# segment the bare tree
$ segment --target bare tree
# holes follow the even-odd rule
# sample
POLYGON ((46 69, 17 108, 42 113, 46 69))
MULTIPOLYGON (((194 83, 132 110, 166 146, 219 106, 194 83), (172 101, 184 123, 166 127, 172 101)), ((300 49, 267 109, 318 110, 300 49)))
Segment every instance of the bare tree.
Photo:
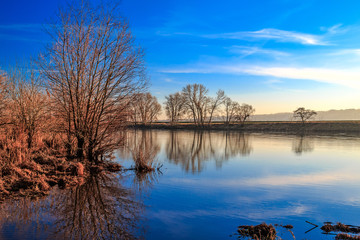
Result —
POLYGON ((136 94, 136 96, 135 100, 131 103, 132 115, 136 115, 132 119, 138 120, 143 124, 151 123, 156 120, 161 111, 161 106, 158 102, 156 97, 151 95, 150 93, 138 93, 140 94, 136 94))
POLYGON ((187 110, 187 111, 193 119, 194 123, 200 126, 204 125, 208 110, 209 104, 209 97, 207 96, 208 90, 204 85, 200 84, 194 84, 190 85, 190 84, 183 88, 182 93, 185 99, 185 106, 187 110))
POLYGON ((318 114, 314 110, 306 109, 304 107, 300 107, 293 112, 293 117, 301 120, 302 123, 305 124, 305 122, 316 116, 318 114))
POLYGON ((170 119, 170 123, 173 124, 179 121, 179 119, 185 112, 185 98, 178 92, 174 94, 171 94, 165 97, 166 98, 166 102, 164 104, 165 106, 166 114, 169 118, 170 119))
POLYGON ((22 130, 26 133, 27 137, 28 148, 32 148, 33 139, 36 134, 44 123, 46 117, 46 113, 48 98, 40 86, 39 76, 36 75, 34 69, 28 70, 18 67, 10 71, 8 75, 8 90, 7 90, 9 99, 8 106, 11 110, 11 115, 9 118, 14 125, 22 130))
POLYGON ((76 142, 76 153, 79 158, 87 157, 90 161, 97 161, 97 156, 111 150, 113 145, 111 134, 122 126, 129 103, 146 84, 144 69, 142 49, 136 45, 127 23, 118 14, 118 6, 113 4, 102 4, 93 7, 89 1, 82 1, 78 4, 69 6, 65 11, 60 11, 58 22, 48 31, 54 42, 46 50, 40 59, 40 65, 43 75, 47 78, 49 91, 53 99, 57 118, 62 121, 62 128, 68 137, 68 147, 72 146, 73 138, 76 142))
POLYGON ((249 118, 255 111, 255 109, 251 106, 253 105, 246 104, 242 104, 237 110, 235 119, 237 120, 242 124, 240 125, 244 125, 245 121, 249 119, 249 118))
POLYGON ((226 97, 224 101, 224 108, 225 112, 224 121, 226 125, 229 125, 231 122, 237 116, 235 116, 238 111, 239 111, 240 105, 236 102, 232 100, 228 97, 226 97))
POLYGON ((152 96, 151 101, 151 103, 149 111, 149 118, 148 122, 150 122, 150 124, 157 120, 158 120, 158 116, 159 116, 162 110, 161 104, 159 104, 156 97, 154 96, 152 96))
POLYGON ((210 102, 209 111, 209 118, 208 123, 210 124, 212 120, 214 112, 215 112, 222 103, 224 103, 225 98, 226 98, 225 94, 223 90, 218 90, 215 98, 208 98, 210 99, 209 104, 210 102))

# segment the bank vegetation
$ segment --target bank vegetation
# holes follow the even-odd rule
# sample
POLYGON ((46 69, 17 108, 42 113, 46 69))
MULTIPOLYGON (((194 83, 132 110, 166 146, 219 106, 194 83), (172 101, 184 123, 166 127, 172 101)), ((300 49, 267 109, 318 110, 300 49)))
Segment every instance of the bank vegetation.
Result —
MULTIPOLYGON (((146 91, 147 83, 144 62, 144 54, 142 48, 136 44, 127 22, 118 13, 118 5, 105 3, 95 6, 86 1, 78 1, 59 11, 56 23, 50 25, 47 30, 52 41, 41 53, 37 59, 25 65, 21 64, 0 70, 0 200, 9 195, 27 196, 46 194, 52 186, 57 184, 61 187, 79 182, 84 175, 105 170, 114 171, 121 167, 105 160, 111 158, 112 151, 124 143, 123 130, 130 118, 134 116, 132 107, 135 101, 148 102, 149 95, 146 91)), ((139 114, 149 114, 149 109, 140 109, 139 114)), ((154 109, 155 113, 147 117, 154 120, 154 114, 159 110, 154 109)))

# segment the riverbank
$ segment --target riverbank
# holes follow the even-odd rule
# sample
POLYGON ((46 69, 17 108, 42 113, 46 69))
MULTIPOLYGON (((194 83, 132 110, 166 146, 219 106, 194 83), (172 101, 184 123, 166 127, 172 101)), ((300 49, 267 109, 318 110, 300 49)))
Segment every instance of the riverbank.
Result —
POLYGON ((175 125, 172 125, 168 123, 154 123, 150 125, 134 125, 130 126, 131 128, 142 129, 168 129, 197 130, 224 130, 239 131, 253 133, 287 133, 296 134, 300 133, 313 134, 360 134, 360 121, 320 121, 308 122, 304 124, 300 122, 293 122, 249 121, 243 125, 239 124, 234 124, 226 125, 221 122, 217 122, 209 124, 202 126, 198 126, 192 123, 179 123, 175 125))

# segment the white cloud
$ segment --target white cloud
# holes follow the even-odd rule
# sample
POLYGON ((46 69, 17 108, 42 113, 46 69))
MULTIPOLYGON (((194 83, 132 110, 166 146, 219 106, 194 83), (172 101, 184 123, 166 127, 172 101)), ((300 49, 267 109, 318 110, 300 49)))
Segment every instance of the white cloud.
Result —
POLYGON ((292 31, 287 31, 278 29, 270 28, 260 30, 256 31, 246 31, 226 33, 216 34, 203 35, 203 37, 210 38, 236 39, 246 40, 247 39, 264 39, 273 40, 281 42, 289 42, 298 43, 306 45, 328 45, 328 43, 323 40, 323 36, 303 33, 292 31))
POLYGON ((271 84, 269 85, 282 83, 284 82, 278 79, 270 79, 268 80, 267 80, 263 83, 267 84, 271 84))
POLYGON ((338 24, 334 25, 330 27, 323 27, 319 28, 323 31, 325 31, 329 34, 333 34, 344 33, 348 31, 349 29, 350 28, 346 28, 342 27, 342 24, 338 24))
POLYGON ((182 74, 193 73, 201 73, 205 74, 210 73, 215 73, 218 71, 213 71, 216 69, 210 69, 206 67, 200 67, 198 68, 173 68, 161 69, 157 72, 166 73, 178 73, 182 74))
POLYGON ((239 64, 230 65, 203 65, 197 68, 192 68, 166 69, 160 70, 160 72, 167 73, 197 73, 208 74, 212 73, 231 74, 245 74, 261 76, 269 76, 277 78, 292 79, 305 80, 309 80, 324 83, 340 85, 353 88, 360 89, 360 70, 356 69, 342 69, 324 68, 280 67, 265 67, 250 65, 247 66, 239 64))
POLYGON ((256 47, 238 46, 232 46, 228 48, 231 51, 229 52, 245 55, 243 56, 256 55, 268 55, 276 58, 288 56, 291 54, 284 52, 275 50, 267 49, 256 47))
POLYGON ((352 48, 354 49, 341 49, 330 53, 329 55, 334 56, 349 55, 353 55, 360 56, 360 49, 356 48, 352 48))
MULTIPOLYGON (((332 69, 326 68, 299 68, 277 67, 253 67, 251 68, 243 69, 239 69, 239 72, 246 73, 253 75, 269 76, 282 78, 311 80, 319 82, 326 83, 341 85, 354 88, 360 88, 360 71, 351 69, 349 70, 332 69)), ((233 69, 229 68, 229 71, 233 71, 236 72, 236 68, 233 69)))

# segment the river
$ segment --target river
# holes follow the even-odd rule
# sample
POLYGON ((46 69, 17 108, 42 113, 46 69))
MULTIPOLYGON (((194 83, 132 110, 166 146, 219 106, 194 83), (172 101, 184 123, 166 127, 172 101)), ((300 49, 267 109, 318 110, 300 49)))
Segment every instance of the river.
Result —
POLYGON ((278 236, 284 239, 293 239, 293 235, 298 239, 334 239, 334 235, 325 235, 320 228, 324 222, 338 222, 360 226, 360 138, 352 136, 318 136, 270 134, 246 134, 239 132, 213 131, 188 131, 144 130, 142 131, 128 131, 126 144, 115 152, 115 159, 127 168, 133 166, 133 156, 140 153, 160 169, 148 174, 135 174, 132 170, 110 175, 91 176, 79 187, 67 190, 54 189, 48 197, 35 200, 22 199, 18 201, 8 201, 1 205, 0 239, 131 239, 135 238, 152 239, 238 239, 236 234, 238 225, 255 225, 265 222, 269 224, 293 225, 292 233, 286 229, 277 228, 278 236))

